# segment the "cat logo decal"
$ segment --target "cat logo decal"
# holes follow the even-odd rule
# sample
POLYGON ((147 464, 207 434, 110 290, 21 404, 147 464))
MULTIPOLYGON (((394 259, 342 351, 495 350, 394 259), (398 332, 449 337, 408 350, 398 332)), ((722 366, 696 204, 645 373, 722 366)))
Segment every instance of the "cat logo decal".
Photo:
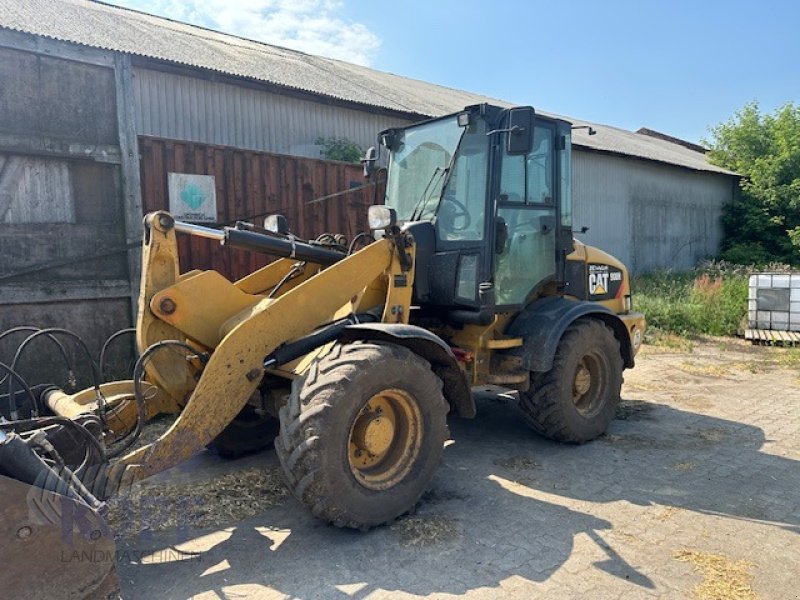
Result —
POLYGON ((609 268, 605 265, 590 265, 589 268, 588 280, 589 294, 593 296, 606 294, 609 288, 609 268))

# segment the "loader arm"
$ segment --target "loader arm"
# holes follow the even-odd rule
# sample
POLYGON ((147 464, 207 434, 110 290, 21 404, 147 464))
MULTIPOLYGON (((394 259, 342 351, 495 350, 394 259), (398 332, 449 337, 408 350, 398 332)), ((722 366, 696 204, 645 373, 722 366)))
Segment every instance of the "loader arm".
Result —
MULTIPOLYGON (((111 467, 109 480, 126 485, 174 466, 205 448, 241 411, 262 380, 265 357, 282 345, 305 335, 334 320, 337 313, 354 311, 351 301, 378 301, 386 306, 385 317, 392 322, 408 322, 410 295, 403 285, 394 285, 404 268, 396 249, 397 239, 403 239, 404 251, 413 263, 414 247, 408 239, 389 236, 313 274, 276 298, 247 294, 226 280, 212 284, 217 294, 242 293, 243 306, 232 315, 219 307, 214 315, 199 309, 206 332, 209 319, 219 326, 221 341, 214 347, 196 385, 189 386, 183 365, 179 377, 173 379, 174 366, 167 353, 161 362, 154 362, 147 374, 179 402, 185 390, 190 391, 189 399, 173 425, 159 440, 125 456, 111 467), (386 289, 382 296, 373 292, 377 289, 386 289)), ((163 305, 164 297, 174 298, 173 292, 185 287, 200 274, 181 279, 178 275, 176 238, 172 220, 158 218, 166 212, 148 216, 144 246, 143 283, 138 326, 140 347, 166 339, 187 340, 186 329, 192 330, 191 310, 181 313, 179 303, 163 305), (166 314, 159 314, 159 307, 170 309, 166 314), (169 321, 182 325, 179 329, 169 321)), ((197 304, 213 302, 213 294, 197 292, 197 304)), ((189 342, 201 349, 204 345, 190 338, 189 342)), ((275 266, 275 272, 285 273, 285 266, 275 266)), ((269 273, 262 273, 264 281, 270 280, 269 273)))

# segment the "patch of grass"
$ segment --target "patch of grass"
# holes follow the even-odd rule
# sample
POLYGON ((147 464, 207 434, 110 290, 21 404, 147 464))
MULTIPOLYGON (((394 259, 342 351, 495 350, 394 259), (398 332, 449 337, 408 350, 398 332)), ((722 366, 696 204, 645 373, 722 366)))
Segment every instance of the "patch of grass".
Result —
POLYGON ((615 418, 618 420, 642 420, 650 418, 649 413, 653 410, 654 406, 652 403, 636 400, 628 400, 622 399, 618 406, 615 418))
POLYGON ((540 466, 540 464, 531 458, 523 456, 515 456, 505 459, 501 459, 493 460, 494 464, 503 468, 514 471, 534 469, 540 466))
POLYGON ((722 554, 714 554, 682 549, 674 554, 674 558, 683 562, 689 562, 694 566, 694 570, 702 574, 704 580, 692 590, 694 597, 700 600, 758 600, 751 586, 754 577, 750 572, 751 564, 744 561, 735 561, 722 554))
POLYGON ((787 368, 796 368, 800 367, 800 348, 796 347, 791 347, 789 348, 782 349, 783 351, 775 353, 775 361, 779 366, 787 368))
POLYGON ((720 364, 703 364, 690 361, 684 361, 680 367, 680 369, 688 373, 696 375, 703 375, 715 377, 723 377, 731 373, 730 367, 728 365, 720 364))
POLYGON ((710 443, 718 443, 724 440, 728 436, 729 432, 724 429, 720 428, 715 428, 711 428, 701 429, 698 433, 699 437, 706 441, 710 443))
POLYGON ((662 271, 632 278, 632 285, 634 308, 645 314, 651 333, 644 338, 646 342, 670 343, 669 333, 681 336, 702 334, 723 336, 736 334, 746 313, 747 305, 748 275, 744 270, 733 268, 715 263, 709 263, 689 272, 662 271))
POLYGON ((656 517, 657 520, 664 522, 670 519, 680 510, 676 507, 672 506, 666 506, 662 512, 658 515, 656 517))
POLYGON ((178 528, 207 528, 228 525, 256 515, 270 507, 282 502, 289 494, 278 469, 248 468, 208 480, 189 483, 143 483, 134 485, 128 492, 114 497, 109 502, 108 522, 118 538, 128 537, 144 530, 154 531, 178 528))
POLYGON ((693 461, 689 460, 688 461, 680 462, 676 463, 671 466, 672 469, 680 471, 689 471, 694 469, 697 467, 697 463, 693 461))
POLYGON ((690 339, 684 336, 664 331, 653 326, 648 321, 648 326, 645 332, 644 339, 644 343, 649 345, 671 350, 677 350, 682 352, 691 353, 694 349, 694 342, 690 339))
POLYGON ((756 360, 753 360, 740 363, 736 363, 732 365, 734 369, 742 370, 746 370, 754 374, 762 373, 766 371, 766 366, 764 362, 754 361, 756 360))
POLYGON ((459 536, 459 531, 456 520, 445 516, 431 514, 427 515, 407 516, 397 520, 391 527, 391 531, 399 537, 401 544, 406 546, 423 547, 453 540, 459 536))

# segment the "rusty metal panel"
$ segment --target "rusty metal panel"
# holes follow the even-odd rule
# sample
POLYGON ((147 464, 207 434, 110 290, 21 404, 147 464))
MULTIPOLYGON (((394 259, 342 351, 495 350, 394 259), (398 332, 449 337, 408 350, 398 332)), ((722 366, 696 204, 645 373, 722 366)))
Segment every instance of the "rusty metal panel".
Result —
MULTIPOLYGON (((320 197, 366 184, 360 165, 245 150, 146 137, 139 137, 144 212, 168 209, 167 173, 172 172, 211 175, 215 177, 217 201, 217 223, 232 223, 238 219, 250 218, 251 222, 258 223, 262 218, 250 216, 272 213, 283 213, 289 220, 292 231, 302 238, 311 239, 324 232, 343 233, 350 239, 366 228, 366 212, 373 199, 373 188, 366 188, 320 202, 312 202, 320 197)), ((180 236, 178 241, 182 270, 215 268, 230 278, 237 279, 268 263, 271 257, 233 249, 220 249, 218 243, 202 238, 180 236)))
POLYGON ((239 86, 142 68, 135 68, 134 87, 137 132, 141 135, 199 142, 253 150, 273 152, 319 158, 319 147, 314 144, 316 138, 329 136, 346 137, 364 148, 375 144, 378 131, 391 127, 405 125, 411 121, 273 93, 249 87, 239 86))
POLYGON ((723 205, 733 199, 734 181, 728 176, 685 169, 646 161, 632 160, 605 154, 576 150, 573 155, 573 176, 574 230, 579 231, 581 226, 591 227, 587 234, 576 234, 580 240, 609 252, 624 262, 635 274, 663 268, 689 269, 702 259, 713 256, 718 252, 722 234, 720 219, 723 205))

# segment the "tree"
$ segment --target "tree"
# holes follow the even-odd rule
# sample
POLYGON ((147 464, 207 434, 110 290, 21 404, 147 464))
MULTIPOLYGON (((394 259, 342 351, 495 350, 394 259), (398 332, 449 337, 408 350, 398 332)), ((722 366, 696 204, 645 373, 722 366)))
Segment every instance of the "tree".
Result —
POLYGON ((346 162, 357 163, 361 160, 364 154, 364 150, 359 145, 344 137, 319 137, 315 140, 315 144, 322 147, 321 154, 326 159, 346 162))
POLYGON ((746 105, 729 120, 711 129, 712 139, 705 142, 710 147, 709 160, 714 164, 735 171, 743 176, 741 182, 741 194, 725 208, 723 215, 724 237, 722 247, 722 258, 741 264, 762 264, 777 261, 795 265, 800 264, 800 107, 790 102, 770 114, 762 114, 756 101, 746 105))

